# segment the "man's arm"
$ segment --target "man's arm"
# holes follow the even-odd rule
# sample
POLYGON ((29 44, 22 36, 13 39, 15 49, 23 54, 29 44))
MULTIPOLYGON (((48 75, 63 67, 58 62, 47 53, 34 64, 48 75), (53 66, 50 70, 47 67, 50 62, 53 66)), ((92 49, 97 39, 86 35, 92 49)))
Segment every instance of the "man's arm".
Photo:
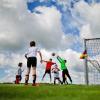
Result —
POLYGON ((41 61, 40 59, 41 64, 42 62, 42 55, 40 51, 38 51, 41 61))
POLYGON ((27 59, 27 54, 25 54, 25 58, 27 59))
POLYGON ((47 63, 49 61, 42 60, 42 62, 46 62, 47 63))

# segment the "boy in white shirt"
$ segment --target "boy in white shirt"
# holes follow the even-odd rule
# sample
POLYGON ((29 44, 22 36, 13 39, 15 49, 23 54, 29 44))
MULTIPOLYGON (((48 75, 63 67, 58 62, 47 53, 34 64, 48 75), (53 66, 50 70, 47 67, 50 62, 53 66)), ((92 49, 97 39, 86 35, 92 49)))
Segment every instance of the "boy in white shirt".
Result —
POLYGON ((27 57, 27 73, 25 79, 25 85, 27 85, 28 84, 29 76, 31 68, 32 66, 32 72, 33 76, 32 74, 33 78, 33 84, 31 85, 35 86, 36 84, 35 85, 36 81, 36 72, 37 60, 37 56, 36 58, 38 52, 40 56, 41 61, 40 59, 41 64, 42 62, 42 57, 41 53, 36 46, 35 41, 31 41, 30 44, 30 46, 26 54, 25 55, 26 59, 27 57))

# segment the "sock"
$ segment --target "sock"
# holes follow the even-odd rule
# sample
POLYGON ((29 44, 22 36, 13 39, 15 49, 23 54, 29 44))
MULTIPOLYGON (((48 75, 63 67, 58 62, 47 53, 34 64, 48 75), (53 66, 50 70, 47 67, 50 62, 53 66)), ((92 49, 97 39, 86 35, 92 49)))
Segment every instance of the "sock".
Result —
POLYGON ((26 85, 28 82, 28 80, 25 80, 26 85))
POLYGON ((33 75, 33 84, 35 84, 36 80, 36 75, 33 75))
POLYGON ((28 85, 29 75, 26 75, 25 81, 26 85, 27 83, 28 85))

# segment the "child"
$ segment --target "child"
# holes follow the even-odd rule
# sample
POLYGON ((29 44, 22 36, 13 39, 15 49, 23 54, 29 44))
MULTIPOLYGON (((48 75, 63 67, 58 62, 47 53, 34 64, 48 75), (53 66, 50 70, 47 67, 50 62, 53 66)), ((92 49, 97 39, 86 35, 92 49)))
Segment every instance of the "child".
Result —
POLYGON ((62 69, 62 75, 63 75, 63 83, 65 83, 66 80, 66 76, 67 76, 72 84, 72 79, 71 78, 68 70, 66 64, 67 61, 58 56, 57 56, 58 61, 60 62, 61 65, 61 69, 62 69), (66 76, 65 75, 66 75, 66 76))
POLYGON ((18 68, 19 67, 17 72, 16 79, 15 83, 18 84, 21 82, 22 78, 22 72, 25 70, 22 70, 22 64, 23 66, 22 62, 19 62, 18 64, 18 68))
POLYGON ((54 84, 56 84, 56 80, 58 80, 60 84, 61 83, 62 85, 62 82, 59 77, 59 72, 60 70, 56 64, 55 65, 53 69, 52 67, 52 71, 54 74, 54 84))
POLYGON ((52 62, 52 59, 49 59, 49 61, 42 61, 46 63, 46 67, 44 75, 43 74, 42 81, 47 73, 48 73, 50 77, 50 83, 51 81, 51 68, 53 64, 54 64, 56 63, 52 62))
POLYGON ((30 44, 30 46, 26 54, 25 55, 26 59, 27 57, 27 73, 25 79, 25 85, 27 85, 28 84, 29 76, 31 68, 32 66, 32 72, 33 76, 32 74, 33 78, 33 82, 32 86, 36 86, 36 72, 37 60, 37 56, 36 58, 38 52, 41 60, 39 61, 42 62, 42 56, 40 51, 36 46, 36 45, 35 41, 31 41, 30 44))

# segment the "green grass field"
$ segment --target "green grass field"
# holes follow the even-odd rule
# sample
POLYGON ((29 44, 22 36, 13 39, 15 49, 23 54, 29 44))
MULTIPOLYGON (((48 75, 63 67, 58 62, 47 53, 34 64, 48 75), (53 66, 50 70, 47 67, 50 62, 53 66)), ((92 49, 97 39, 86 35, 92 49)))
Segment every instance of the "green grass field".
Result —
POLYGON ((92 86, 76 85, 54 85, 44 84, 40 84, 40 86, 38 86, 34 87, 30 85, 28 86, 24 86, 23 84, 19 85, 9 84, 0 84, 0 100, 100 100, 100 86, 92 86))

